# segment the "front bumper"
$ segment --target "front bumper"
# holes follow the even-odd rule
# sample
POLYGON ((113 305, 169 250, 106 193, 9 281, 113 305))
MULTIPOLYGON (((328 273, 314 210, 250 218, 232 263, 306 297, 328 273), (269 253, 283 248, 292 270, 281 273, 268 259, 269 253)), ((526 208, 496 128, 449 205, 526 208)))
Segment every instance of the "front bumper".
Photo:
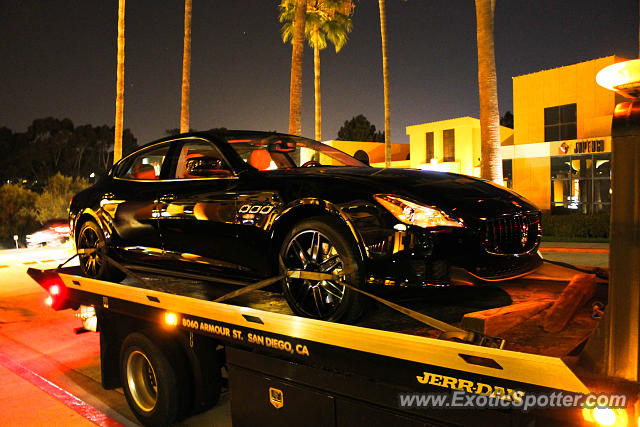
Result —
POLYGON ((403 286, 423 286, 428 285, 445 286, 451 283, 451 270, 463 271, 476 278, 489 281, 505 280, 521 276, 532 271, 542 263, 542 259, 537 250, 539 241, 526 252, 521 254, 494 254, 486 250, 478 234, 464 228, 452 228, 426 229, 415 227, 407 227, 406 231, 394 231, 385 235, 381 233, 375 238, 368 236, 367 261, 368 282, 376 284, 403 286))

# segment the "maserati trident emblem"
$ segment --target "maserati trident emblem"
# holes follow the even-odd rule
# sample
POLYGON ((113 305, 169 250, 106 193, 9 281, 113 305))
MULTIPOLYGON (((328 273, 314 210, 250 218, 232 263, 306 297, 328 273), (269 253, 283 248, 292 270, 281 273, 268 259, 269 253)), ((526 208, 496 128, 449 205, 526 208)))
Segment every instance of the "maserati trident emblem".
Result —
POLYGON ((525 222, 523 222, 521 226, 521 243, 523 248, 525 247, 528 240, 528 235, 529 225, 525 222))

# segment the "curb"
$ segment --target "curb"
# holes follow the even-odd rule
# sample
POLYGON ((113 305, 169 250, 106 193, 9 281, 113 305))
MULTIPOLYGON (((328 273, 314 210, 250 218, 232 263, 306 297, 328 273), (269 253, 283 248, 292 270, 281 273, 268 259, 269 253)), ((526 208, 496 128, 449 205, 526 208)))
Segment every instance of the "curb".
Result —
POLYGON ((574 253, 592 253, 605 254, 609 254, 609 249, 603 248, 571 248, 549 247, 540 247, 539 250, 541 252, 551 252, 574 253))

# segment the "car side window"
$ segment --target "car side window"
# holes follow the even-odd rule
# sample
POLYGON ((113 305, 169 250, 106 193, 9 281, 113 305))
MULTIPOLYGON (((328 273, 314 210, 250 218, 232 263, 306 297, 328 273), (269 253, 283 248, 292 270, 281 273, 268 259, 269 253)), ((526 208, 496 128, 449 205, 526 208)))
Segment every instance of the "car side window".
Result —
POLYGON ((181 148, 176 166, 175 179, 192 179, 215 178, 222 178, 234 176, 231 168, 220 151, 215 145, 205 141, 198 140, 185 142, 181 148))
POLYGON ((116 174, 117 177, 122 178, 136 180, 159 180, 162 165, 170 146, 169 143, 156 148, 151 148, 140 153, 128 161, 126 165, 118 170, 116 174))

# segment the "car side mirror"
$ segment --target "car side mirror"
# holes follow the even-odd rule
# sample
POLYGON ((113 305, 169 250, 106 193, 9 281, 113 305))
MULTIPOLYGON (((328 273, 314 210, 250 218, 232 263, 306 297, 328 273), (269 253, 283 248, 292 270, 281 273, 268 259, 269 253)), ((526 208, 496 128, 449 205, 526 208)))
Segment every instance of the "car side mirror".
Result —
POLYGON ((233 174, 221 159, 214 157, 205 156, 187 160, 186 165, 186 175, 193 177, 221 177, 230 176, 233 174))

